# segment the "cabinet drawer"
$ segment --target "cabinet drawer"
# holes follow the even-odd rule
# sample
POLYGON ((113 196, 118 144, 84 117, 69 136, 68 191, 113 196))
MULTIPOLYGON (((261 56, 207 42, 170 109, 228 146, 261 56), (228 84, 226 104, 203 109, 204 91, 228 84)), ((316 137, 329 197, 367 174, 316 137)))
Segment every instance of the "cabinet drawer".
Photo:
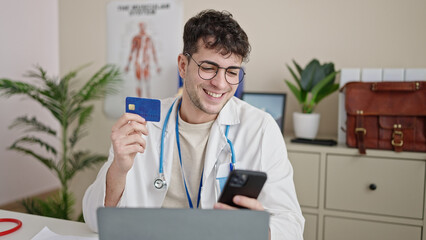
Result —
POLYGON ((350 240, 403 240, 421 240, 421 235, 422 231, 421 227, 412 226, 378 222, 361 220, 332 217, 325 217, 324 239, 331 240, 343 240, 341 239, 350 240))
POLYGON ((425 175, 425 161, 389 159, 360 156, 327 155, 326 192, 326 208, 395 216, 423 219, 423 206, 425 175))
POLYGON ((289 159, 292 164, 294 171, 294 179, 296 191, 300 205, 303 206, 314 207, 318 207, 318 202, 319 180, 319 176, 320 154, 310 153, 293 152, 289 151, 288 153, 289 159))
POLYGON ((306 214, 304 213, 303 215, 305 219, 305 223, 304 232, 303 234, 304 240, 316 240, 317 238, 317 230, 318 222, 317 224, 318 219, 317 215, 313 214, 306 214))

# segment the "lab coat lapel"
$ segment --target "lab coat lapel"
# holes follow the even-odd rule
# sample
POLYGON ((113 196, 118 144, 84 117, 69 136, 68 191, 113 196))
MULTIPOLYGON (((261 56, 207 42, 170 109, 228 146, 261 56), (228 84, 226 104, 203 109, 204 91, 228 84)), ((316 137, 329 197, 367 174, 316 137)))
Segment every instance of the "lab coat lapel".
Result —
POLYGON ((214 167, 217 161, 220 154, 224 149, 226 147, 227 143, 226 139, 223 133, 225 129, 225 127, 217 123, 217 120, 212 126, 208 143, 206 151, 204 166, 204 173, 205 179, 208 179, 209 177, 213 172, 214 167))
MULTIPOLYGON (((215 180, 216 178, 214 168, 216 164, 220 161, 219 156, 221 156, 222 151, 227 151, 228 147, 227 146, 228 144, 225 135, 225 131, 226 125, 234 125, 240 123, 239 116, 239 111, 235 103, 236 99, 231 98, 221 111, 217 119, 212 126, 207 146, 204 165, 204 170, 203 187, 207 190, 202 192, 202 203, 206 204, 204 207, 213 205, 215 200, 215 180)), ((229 156, 226 153, 225 156, 229 156)))

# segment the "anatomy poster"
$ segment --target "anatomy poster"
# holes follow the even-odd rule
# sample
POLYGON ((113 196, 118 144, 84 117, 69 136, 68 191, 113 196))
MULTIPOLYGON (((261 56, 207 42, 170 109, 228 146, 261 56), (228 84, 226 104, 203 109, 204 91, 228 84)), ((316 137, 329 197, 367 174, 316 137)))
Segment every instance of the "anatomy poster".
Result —
POLYGON ((177 57, 182 47, 182 34, 183 4, 178 0, 170 0, 168 1, 134 1, 128 2, 118 1, 110 2, 107 7, 107 46, 108 62, 116 65, 121 68, 123 80, 117 94, 106 96, 104 109, 107 116, 113 118, 118 118, 124 113, 126 96, 149 98, 161 98, 172 97, 177 93, 178 83, 177 57))

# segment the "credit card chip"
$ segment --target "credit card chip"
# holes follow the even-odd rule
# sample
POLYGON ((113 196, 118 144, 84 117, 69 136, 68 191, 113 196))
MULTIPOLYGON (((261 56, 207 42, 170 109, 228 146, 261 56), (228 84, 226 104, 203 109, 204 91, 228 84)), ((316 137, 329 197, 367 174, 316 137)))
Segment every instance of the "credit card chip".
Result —
POLYGON ((133 104, 129 104, 128 107, 129 110, 135 110, 135 105, 133 104))

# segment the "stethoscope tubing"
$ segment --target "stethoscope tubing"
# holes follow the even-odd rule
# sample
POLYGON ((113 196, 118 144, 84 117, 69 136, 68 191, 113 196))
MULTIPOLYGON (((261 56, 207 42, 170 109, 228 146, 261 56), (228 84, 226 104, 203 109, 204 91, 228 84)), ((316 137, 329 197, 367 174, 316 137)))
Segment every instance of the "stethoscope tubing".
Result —
POLYGON ((228 134, 230 126, 228 125, 227 124, 225 131, 225 136, 228 144, 229 144, 231 152, 231 156, 230 171, 234 171, 233 170, 235 167, 235 155, 233 145, 229 138, 228 139, 228 134))
POLYGON ((163 164, 164 146, 164 141, 166 129, 168 124, 171 113, 172 110, 175 103, 177 99, 173 102, 173 103, 171 107, 169 109, 164 122, 162 130, 161 141, 160 152, 160 156, 159 171, 160 175, 163 174, 163 164))
POLYGON ((22 222, 20 220, 12 218, 0 218, 0 222, 10 222, 15 223, 18 225, 10 229, 0 232, 0 236, 2 236, 12 233, 16 231, 22 227, 22 222))

